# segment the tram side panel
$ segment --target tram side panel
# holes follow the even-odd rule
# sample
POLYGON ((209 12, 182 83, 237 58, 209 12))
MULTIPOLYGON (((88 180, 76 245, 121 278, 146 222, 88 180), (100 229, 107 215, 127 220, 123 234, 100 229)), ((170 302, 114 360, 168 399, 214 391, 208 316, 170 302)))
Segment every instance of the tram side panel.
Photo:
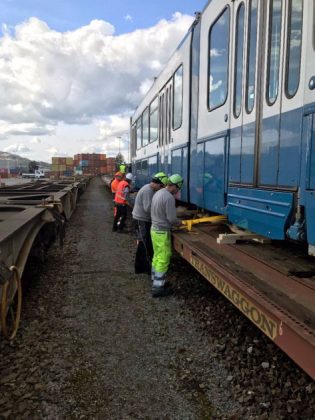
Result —
MULTIPOLYGON (((314 67, 307 62, 314 60, 314 2, 297 1, 292 2, 252 0, 248 1, 223 2, 213 0, 202 13, 200 35, 200 54, 198 117, 197 137, 194 133, 193 114, 193 101, 194 89, 192 89, 192 110, 190 177, 190 198, 193 203, 210 211, 227 214, 230 221, 244 228, 274 239, 284 239, 289 235, 292 239, 303 240, 303 213, 299 228, 295 226, 300 216, 300 205, 304 206, 309 227, 311 223, 308 216, 313 210, 312 198, 314 192, 306 193, 302 190, 311 189, 312 169, 311 145, 313 129, 313 117, 308 116, 305 122, 306 114, 314 113, 314 92, 311 88, 314 67), (303 129, 303 125, 309 130, 308 136, 303 129), (303 170, 307 161, 308 173, 303 170)), ((307 226, 307 236, 312 238, 311 229, 307 226)))
MULTIPOLYGON (((301 130, 296 122, 290 126, 295 128, 295 133, 291 133, 284 119, 283 105, 286 99, 284 92, 284 79, 286 70, 286 29, 288 25, 287 18, 289 11, 285 7, 285 1, 265 2, 257 1, 235 2, 232 18, 234 48, 230 71, 231 103, 230 168, 227 201, 227 215, 231 221, 241 227, 274 239, 285 239, 286 230, 292 220, 294 197, 294 193, 297 189, 299 166, 298 160, 301 135, 301 130), (289 162, 293 172, 283 171, 284 155, 288 161, 294 155, 295 161, 289 162)), ((296 99, 289 104, 298 118, 296 99)))

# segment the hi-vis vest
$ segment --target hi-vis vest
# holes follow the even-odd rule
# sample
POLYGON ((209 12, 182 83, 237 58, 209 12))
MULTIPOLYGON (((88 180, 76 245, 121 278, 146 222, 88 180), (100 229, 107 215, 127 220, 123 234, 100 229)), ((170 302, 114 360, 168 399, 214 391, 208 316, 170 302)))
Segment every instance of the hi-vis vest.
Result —
POLYGON ((129 187, 129 183, 127 181, 123 180, 124 181, 120 181, 117 188, 114 200, 117 204, 127 204, 126 195, 126 194, 124 191, 126 187, 129 187))
POLYGON ((120 180, 116 178, 111 182, 111 189, 112 193, 116 193, 118 186, 121 181, 122 180, 120 180))

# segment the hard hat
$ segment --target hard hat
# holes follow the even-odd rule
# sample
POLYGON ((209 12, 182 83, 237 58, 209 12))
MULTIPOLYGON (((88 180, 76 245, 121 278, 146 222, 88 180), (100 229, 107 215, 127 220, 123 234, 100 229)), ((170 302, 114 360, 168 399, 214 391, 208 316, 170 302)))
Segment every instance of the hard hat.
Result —
POLYGON ((115 175, 115 177, 123 177, 123 174, 120 172, 116 172, 115 175))
POLYGON ((168 179, 167 175, 163 172, 160 172, 152 176, 152 182, 159 184, 167 185, 168 179))
POLYGON ((132 173, 127 173, 126 178, 126 180, 128 180, 132 181, 133 180, 133 176, 132 173))
POLYGON ((175 185, 180 189, 181 189, 184 181, 180 174, 174 174, 169 177, 169 182, 174 185, 175 185))

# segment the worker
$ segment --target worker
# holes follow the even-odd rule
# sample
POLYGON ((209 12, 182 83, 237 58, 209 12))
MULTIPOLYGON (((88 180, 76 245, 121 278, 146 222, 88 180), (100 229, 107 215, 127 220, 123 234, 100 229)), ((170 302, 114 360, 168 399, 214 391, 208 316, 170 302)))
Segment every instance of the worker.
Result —
POLYGON ((164 172, 160 172, 152 176, 151 182, 142 187, 137 194, 132 214, 136 231, 137 243, 137 247, 135 259, 135 273, 137 274, 146 272, 151 275, 151 266, 153 251, 150 232, 151 226, 151 204, 153 195, 167 184, 168 178, 164 172))
POLYGON ((121 172, 123 174, 127 173, 126 172, 126 164, 120 164, 119 167, 119 172, 121 172))
POLYGON ((166 187, 154 194, 151 205, 151 219, 152 223, 151 230, 151 236, 153 247, 152 274, 153 283, 152 284, 152 297, 157 297, 166 296, 172 293, 172 289, 167 281, 166 276, 168 269, 172 252, 171 249, 171 227, 178 226, 182 223, 176 216, 176 208, 175 195, 181 190, 183 183, 183 178, 178 174, 174 174, 169 177, 166 187))
POLYGON ((125 176, 120 172, 116 172, 113 179, 112 180, 110 184, 112 195, 113 193, 113 198, 114 200, 115 196, 117 189, 118 185, 123 178, 125 176))
POLYGON ((132 174, 128 173, 124 179, 118 184, 114 200, 115 204, 114 215, 114 219, 113 226, 112 230, 118 232, 122 234, 125 223, 127 215, 127 207, 131 205, 129 200, 129 196, 131 185, 133 178, 132 174))

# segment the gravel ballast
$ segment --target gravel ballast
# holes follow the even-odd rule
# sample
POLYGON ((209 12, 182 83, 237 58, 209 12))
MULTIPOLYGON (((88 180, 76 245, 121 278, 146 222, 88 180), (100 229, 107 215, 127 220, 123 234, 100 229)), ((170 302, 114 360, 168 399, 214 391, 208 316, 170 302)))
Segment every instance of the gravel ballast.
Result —
POLYGON ((151 299, 149 276, 133 274, 135 241, 132 235, 112 232, 112 201, 101 180, 93 179, 81 200, 67 227, 65 243, 61 250, 56 242, 49 250, 45 264, 39 265, 37 261, 30 261, 26 277, 21 327, 14 342, 10 344, 1 337, 0 416, 4 419, 130 419, 300 419, 315 419, 315 389, 313 381, 306 375, 265 337, 195 271, 178 256, 173 259, 169 276, 176 292, 172 297, 151 299))

